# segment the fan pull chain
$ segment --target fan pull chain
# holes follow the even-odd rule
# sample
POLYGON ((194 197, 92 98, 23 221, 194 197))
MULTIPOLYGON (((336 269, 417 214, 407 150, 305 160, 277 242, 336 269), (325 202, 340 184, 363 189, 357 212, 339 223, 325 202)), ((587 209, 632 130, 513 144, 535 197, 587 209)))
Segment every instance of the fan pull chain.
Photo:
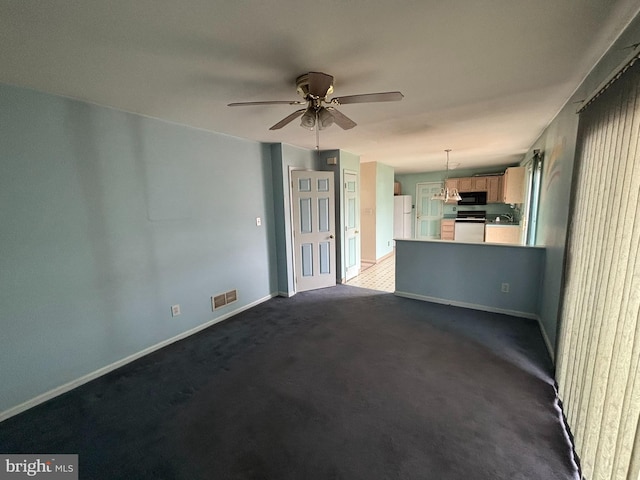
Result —
POLYGON ((317 109, 315 113, 316 119, 315 125, 316 143, 316 150, 319 154, 319 116, 318 111, 317 109))

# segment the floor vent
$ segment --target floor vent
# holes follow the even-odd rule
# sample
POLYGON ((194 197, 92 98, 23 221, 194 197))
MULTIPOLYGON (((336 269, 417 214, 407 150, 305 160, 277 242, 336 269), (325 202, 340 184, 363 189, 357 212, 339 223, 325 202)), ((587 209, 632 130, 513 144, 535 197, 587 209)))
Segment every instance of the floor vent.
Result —
POLYGON ((236 289, 211 297, 212 309, 215 310, 233 302, 237 301, 237 291, 236 289))

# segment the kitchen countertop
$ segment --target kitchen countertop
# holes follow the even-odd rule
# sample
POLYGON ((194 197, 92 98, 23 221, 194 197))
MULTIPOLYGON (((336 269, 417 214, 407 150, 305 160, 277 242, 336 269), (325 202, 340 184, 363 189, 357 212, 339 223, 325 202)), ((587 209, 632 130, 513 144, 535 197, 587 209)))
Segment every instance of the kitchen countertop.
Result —
POLYGON ((486 221, 485 226, 494 227, 517 227, 521 226, 520 223, 502 222, 487 222, 486 221))
POLYGON ((537 245, 509 244, 505 244, 481 242, 460 242, 448 240, 432 239, 393 239, 397 242, 411 242, 428 244, 429 243, 439 244, 452 245, 452 248, 456 248, 461 245, 468 245, 488 247, 517 248, 536 249, 545 249, 545 246, 537 245))

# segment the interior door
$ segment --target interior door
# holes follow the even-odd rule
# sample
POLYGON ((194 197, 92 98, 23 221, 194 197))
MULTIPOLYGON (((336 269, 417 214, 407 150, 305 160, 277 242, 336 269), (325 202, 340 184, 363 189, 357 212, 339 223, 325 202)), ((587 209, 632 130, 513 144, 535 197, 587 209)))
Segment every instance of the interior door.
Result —
POLYGON ((295 274, 297 292, 332 286, 336 285, 335 234, 334 197, 333 172, 305 171, 291 171, 292 195, 295 274))
POLYGON ((440 223, 442 216, 443 203, 439 200, 431 200, 432 196, 438 193, 443 186, 442 182, 431 182, 427 183, 418 183, 416 186, 416 225, 415 238, 424 240, 429 239, 440 239, 440 223))
POLYGON ((358 190, 358 178, 356 173, 352 172, 345 172, 344 177, 344 219, 345 223, 344 232, 345 282, 358 275, 360 268, 360 248, 359 225, 358 190))

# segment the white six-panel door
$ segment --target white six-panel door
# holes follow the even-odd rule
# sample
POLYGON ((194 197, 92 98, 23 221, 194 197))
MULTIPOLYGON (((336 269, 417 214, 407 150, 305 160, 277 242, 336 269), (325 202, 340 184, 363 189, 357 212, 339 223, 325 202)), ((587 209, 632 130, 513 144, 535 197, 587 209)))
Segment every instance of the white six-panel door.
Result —
POLYGON ((307 171, 296 171, 291 171, 293 220, 295 274, 296 278, 296 292, 332 286, 336 286, 335 257, 335 222, 333 172, 307 171))
POLYGON ((344 190, 343 194, 344 200, 344 248, 345 270, 345 282, 356 276, 357 276, 360 270, 360 260, 359 211, 358 200, 358 177, 356 173, 349 172, 345 172, 344 177, 344 190))

